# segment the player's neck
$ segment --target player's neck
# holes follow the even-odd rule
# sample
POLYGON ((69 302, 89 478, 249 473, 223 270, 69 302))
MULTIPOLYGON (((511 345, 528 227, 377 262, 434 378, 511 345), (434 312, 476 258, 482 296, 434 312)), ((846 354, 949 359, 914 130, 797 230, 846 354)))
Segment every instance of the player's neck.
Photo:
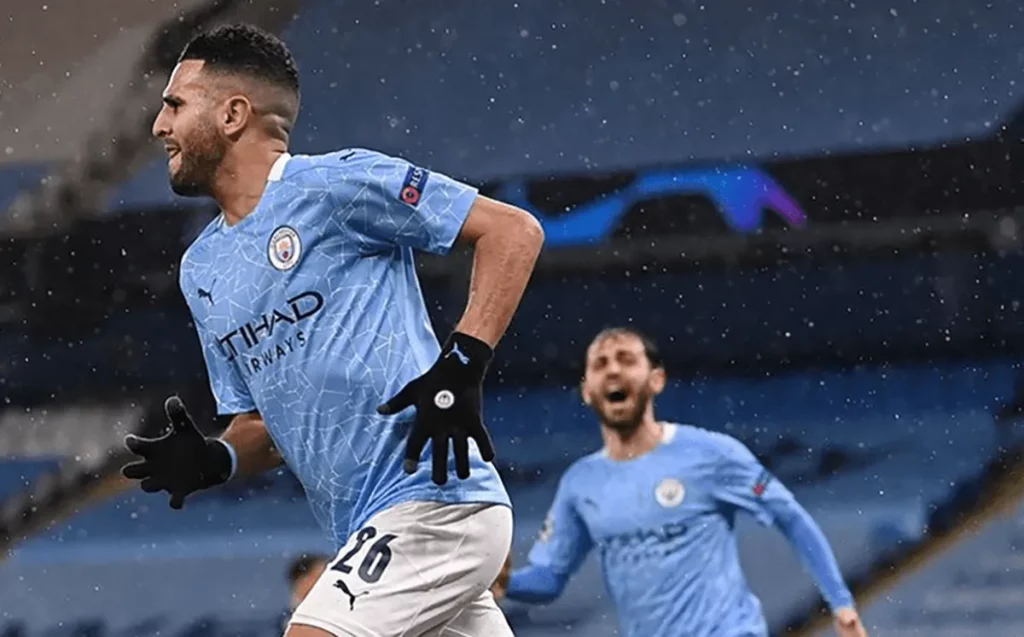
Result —
POLYGON ((653 413, 645 414, 640 426, 628 431, 622 431, 602 424, 601 428, 607 454, 610 459, 620 461, 635 459, 648 453, 656 448, 662 443, 664 435, 663 425, 655 420, 653 413))
POLYGON ((279 157, 287 151, 287 144, 277 139, 260 144, 237 144, 225 158, 217 172, 212 189, 212 194, 223 213, 226 224, 230 226, 239 222, 255 209, 263 195, 272 167, 279 157))

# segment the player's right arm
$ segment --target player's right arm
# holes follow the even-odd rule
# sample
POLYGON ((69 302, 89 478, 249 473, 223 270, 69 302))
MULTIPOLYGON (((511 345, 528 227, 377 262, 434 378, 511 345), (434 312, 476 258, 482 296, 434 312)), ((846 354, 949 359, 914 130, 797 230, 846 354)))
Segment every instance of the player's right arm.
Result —
POLYGON ((592 546, 592 540, 584 522, 577 511, 570 477, 572 473, 571 469, 561 479, 556 495, 539 536, 529 554, 527 566, 512 571, 505 586, 498 586, 499 598, 504 591, 504 597, 517 601, 529 603, 546 603, 554 600, 561 595, 570 576, 579 568, 592 546))

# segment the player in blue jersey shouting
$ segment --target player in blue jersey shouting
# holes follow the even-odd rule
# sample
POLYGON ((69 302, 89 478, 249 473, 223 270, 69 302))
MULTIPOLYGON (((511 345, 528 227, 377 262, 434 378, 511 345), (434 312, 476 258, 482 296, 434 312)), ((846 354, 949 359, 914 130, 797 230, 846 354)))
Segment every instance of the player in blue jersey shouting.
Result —
POLYGON ((495 346, 507 328, 530 277, 544 237, 538 222, 524 211, 480 196, 472 186, 371 150, 350 149, 317 156, 289 155, 289 136, 299 112, 299 79, 291 54, 279 39, 254 27, 235 24, 199 35, 186 46, 165 90, 153 131, 168 151, 171 188, 180 195, 213 197, 221 211, 188 249, 181 262, 180 284, 198 331, 219 413, 236 415, 220 440, 204 438, 176 396, 166 402, 171 431, 158 439, 129 438, 126 443, 141 459, 122 470, 146 492, 167 491, 173 508, 180 508, 190 493, 285 463, 301 481, 316 518, 334 541, 337 554, 291 617, 287 637, 511 636, 511 631, 488 590, 509 550, 512 528, 510 501, 491 461, 495 452, 480 417, 481 385, 495 346), (468 308, 442 347, 433 333, 414 269, 413 251, 446 252, 457 242, 476 246, 468 308))
POLYGON ((545 526, 530 553, 528 566, 509 573, 505 570, 495 584, 496 595, 524 602, 543 603, 555 600, 592 547, 598 549, 608 589, 617 607, 625 637, 748 637, 769 635, 759 602, 749 590, 740 565, 734 530, 735 515, 742 510, 764 524, 774 524, 788 539, 814 577, 833 613, 840 637, 861 637, 866 634, 825 536, 791 493, 765 470, 746 447, 732 437, 698 428, 655 420, 652 400, 665 388, 666 376, 654 342, 632 328, 613 328, 599 333, 588 349, 581 396, 599 417, 606 447, 575 462, 562 477, 545 526))

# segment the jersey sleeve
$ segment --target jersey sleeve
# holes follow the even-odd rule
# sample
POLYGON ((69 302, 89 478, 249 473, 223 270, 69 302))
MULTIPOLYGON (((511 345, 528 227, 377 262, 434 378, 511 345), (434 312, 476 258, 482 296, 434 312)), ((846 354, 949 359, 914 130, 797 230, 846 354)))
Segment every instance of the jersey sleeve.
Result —
POLYGON ((245 381, 237 367, 232 361, 230 354, 219 343, 216 335, 206 328, 197 313, 193 309, 195 300, 189 294, 189 286, 185 285, 187 275, 183 271, 181 278, 181 288, 189 307, 196 328, 207 369, 212 392, 215 399, 218 415, 231 415, 255 411, 256 407, 245 381))
POLYGON ((338 169, 331 173, 329 188, 335 208, 344 228, 366 251, 373 252, 392 246, 399 246, 444 255, 451 249, 478 195, 476 188, 441 174, 413 164, 403 159, 364 149, 357 149, 337 154, 338 169))
POLYGON ((572 493, 572 470, 562 477, 552 505, 547 515, 542 529, 528 556, 531 565, 547 567, 556 574, 562 576, 569 576, 578 569, 592 546, 592 541, 584 522, 577 512, 572 493))
POLYGON ((792 493, 763 466, 744 444, 732 437, 720 434, 713 434, 717 460, 714 475, 715 491, 717 500, 740 508, 752 515, 764 526, 775 524, 777 512, 787 510, 796 502, 792 493))

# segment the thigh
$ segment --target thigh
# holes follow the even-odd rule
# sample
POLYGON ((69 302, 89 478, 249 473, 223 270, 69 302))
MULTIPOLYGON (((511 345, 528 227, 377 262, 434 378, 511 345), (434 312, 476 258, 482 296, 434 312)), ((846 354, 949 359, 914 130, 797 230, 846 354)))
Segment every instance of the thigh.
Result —
POLYGON ((424 634, 422 637, 515 637, 503 613, 496 603, 489 589, 467 605, 451 620, 437 629, 424 634))
POLYGON ((296 610, 290 621, 291 626, 311 626, 338 637, 416 637, 445 624, 488 589, 499 571, 511 543, 511 513, 506 506, 413 502, 404 503, 375 516, 361 529, 352 535, 296 610))

